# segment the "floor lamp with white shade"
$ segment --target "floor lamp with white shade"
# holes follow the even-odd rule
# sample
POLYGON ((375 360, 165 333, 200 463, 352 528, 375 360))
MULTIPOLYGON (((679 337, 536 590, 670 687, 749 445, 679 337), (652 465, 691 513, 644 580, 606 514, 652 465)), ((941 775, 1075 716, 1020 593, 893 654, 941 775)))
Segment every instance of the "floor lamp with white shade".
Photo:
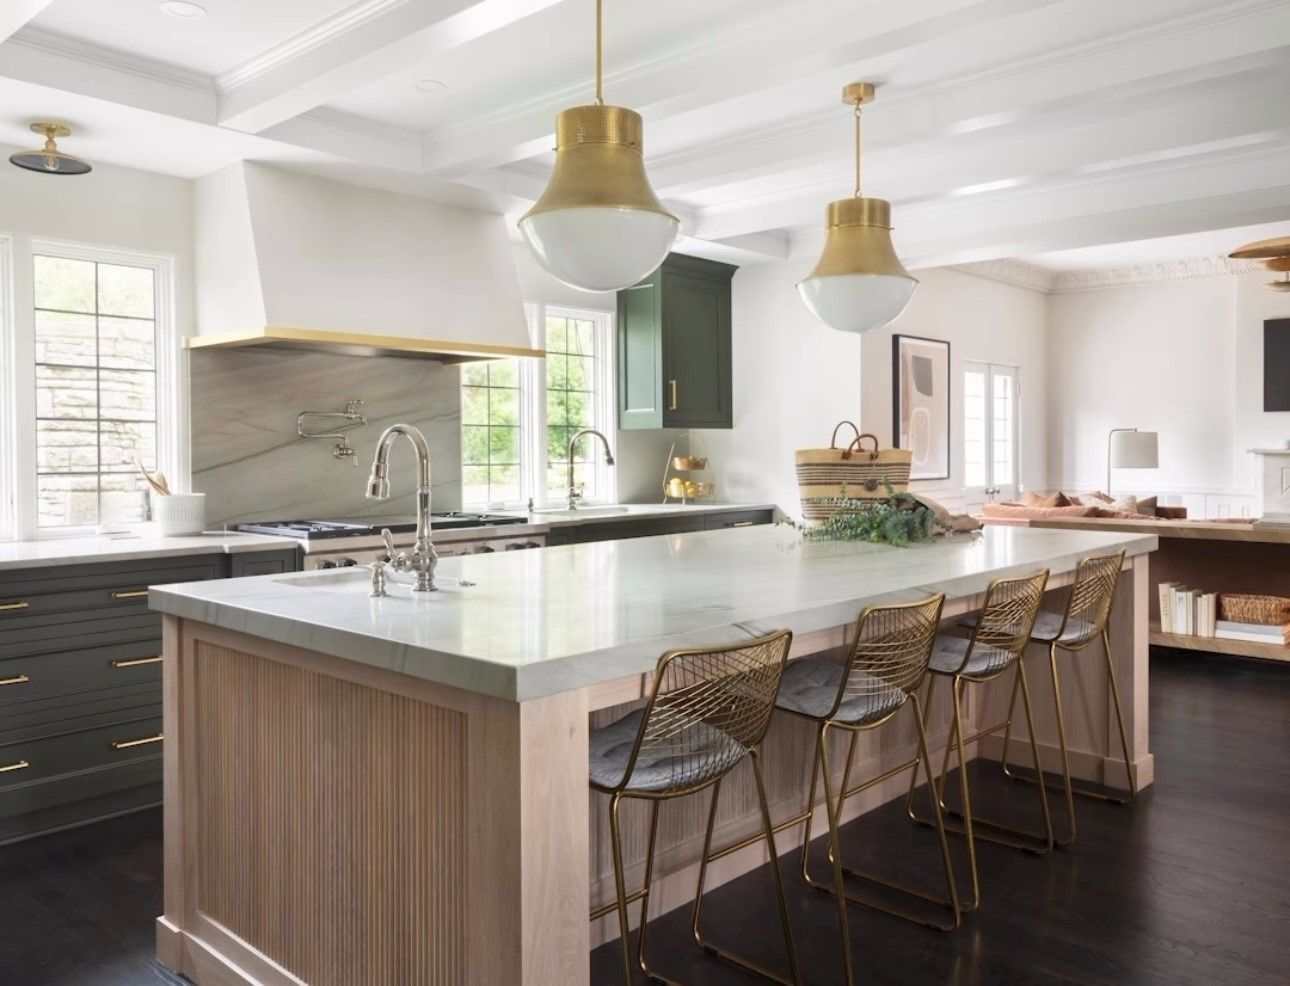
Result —
POLYGON ((1159 464, 1158 457, 1158 433, 1153 431, 1140 431, 1135 428, 1115 428, 1110 431, 1108 438, 1107 482, 1106 489, 1110 495, 1112 470, 1116 468, 1157 468, 1159 464))

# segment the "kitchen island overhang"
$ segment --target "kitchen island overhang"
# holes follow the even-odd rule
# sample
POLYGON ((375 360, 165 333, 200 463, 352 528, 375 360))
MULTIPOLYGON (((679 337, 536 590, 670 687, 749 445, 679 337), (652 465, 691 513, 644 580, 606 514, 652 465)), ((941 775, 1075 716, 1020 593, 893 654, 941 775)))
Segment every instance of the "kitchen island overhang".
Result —
MULTIPOLYGON (((1157 546, 1154 536, 991 527, 983 535, 910 547, 806 541, 785 528, 760 527, 447 559, 440 572, 476 582, 421 598, 368 599, 361 577, 331 572, 153 589, 153 605, 167 614, 165 660, 167 873, 165 914, 158 921, 158 956, 199 983, 586 983, 588 948, 607 931, 587 921, 590 905, 608 897, 609 868, 601 805, 587 790, 587 730, 638 702, 660 654, 673 647, 728 643, 783 626, 795 630, 794 657, 837 647, 862 606, 945 591, 947 622, 974 608, 992 578, 1049 567, 1053 609, 1081 556, 1125 549, 1128 558, 1110 631, 1140 787, 1152 781, 1146 730, 1146 555, 1157 546)), ((1076 668, 1076 690, 1091 712, 1071 719, 1072 769, 1090 781, 1115 780, 1105 682, 1076 668)), ((777 718, 766 750, 778 818, 801 811, 810 767, 810 739, 777 718)), ((663 909, 689 900, 703 798, 697 798, 668 840, 654 894, 663 909)), ((883 768, 903 762, 913 735, 895 731, 860 754, 862 761, 883 768)), ((760 844, 725 857, 709 876, 711 886, 766 861, 760 844)), ((866 810, 902 791, 905 774, 846 804, 848 816, 866 810)), ((731 843, 751 831, 750 819, 729 808, 719 822, 718 838, 731 843)), ((969 715, 1001 717, 1009 695, 992 687, 969 715)), ((1038 732, 1046 759, 1057 760, 1051 719, 1041 710, 1038 732)), ((944 738, 946 711, 933 708, 934 746, 944 738)), ((641 833, 627 826, 628 856, 641 853, 641 833)), ((988 740, 976 754, 998 757, 988 740)))

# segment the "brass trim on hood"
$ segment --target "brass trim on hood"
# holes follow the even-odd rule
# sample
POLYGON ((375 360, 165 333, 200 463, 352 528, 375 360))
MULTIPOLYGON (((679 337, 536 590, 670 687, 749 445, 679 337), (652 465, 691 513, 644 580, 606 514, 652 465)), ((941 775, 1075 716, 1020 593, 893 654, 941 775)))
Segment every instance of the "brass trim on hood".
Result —
POLYGON ((273 326, 233 333, 191 336, 184 341, 187 349, 224 349, 258 347, 330 352, 356 356, 385 356, 430 359, 448 363, 521 357, 545 358, 545 350, 480 343, 456 342, 410 337, 273 326))

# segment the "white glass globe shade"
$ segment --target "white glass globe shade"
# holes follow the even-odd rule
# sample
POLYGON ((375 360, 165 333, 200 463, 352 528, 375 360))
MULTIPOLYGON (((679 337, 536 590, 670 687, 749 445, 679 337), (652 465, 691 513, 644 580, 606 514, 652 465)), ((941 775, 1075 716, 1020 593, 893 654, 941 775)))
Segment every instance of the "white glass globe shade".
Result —
POLYGON ((821 321, 834 329, 859 333, 883 327, 897 318, 906 309, 919 282, 910 277, 881 274, 842 274, 807 278, 798 284, 799 293, 807 308, 821 321))
POLYGON ((643 209, 599 206, 587 206, 541 212, 525 216, 518 225, 528 245, 541 265, 559 280, 574 287, 594 291, 614 291, 632 286, 658 268, 675 242, 680 226, 676 217, 643 209))

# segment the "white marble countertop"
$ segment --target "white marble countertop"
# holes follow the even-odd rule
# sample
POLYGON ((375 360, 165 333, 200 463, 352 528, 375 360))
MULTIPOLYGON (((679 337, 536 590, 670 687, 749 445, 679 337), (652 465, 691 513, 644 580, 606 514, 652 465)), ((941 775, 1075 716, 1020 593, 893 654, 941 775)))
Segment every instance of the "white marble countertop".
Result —
POLYGON ((275 550, 298 547, 298 542, 293 539, 258 535, 211 532, 190 536, 166 537, 145 530, 118 534, 87 537, 57 538, 23 541, 0 541, 0 570, 126 560, 167 556, 218 553, 236 553, 275 550))
POLYGON ((327 571, 151 588, 150 605, 164 612, 444 684, 518 701, 585 687, 651 669, 668 648, 725 643, 786 626, 799 635, 849 624, 863 605, 944 590, 951 598, 978 593, 997 575, 1036 570, 1071 571, 1083 555, 1125 548, 1131 556, 1155 550, 1155 535, 994 527, 971 535, 903 548, 862 543, 806 542, 788 527, 763 526, 442 559, 438 574, 475 581, 471 588, 446 583, 440 591, 416 599, 400 584, 388 598, 368 599, 366 570, 327 571))

